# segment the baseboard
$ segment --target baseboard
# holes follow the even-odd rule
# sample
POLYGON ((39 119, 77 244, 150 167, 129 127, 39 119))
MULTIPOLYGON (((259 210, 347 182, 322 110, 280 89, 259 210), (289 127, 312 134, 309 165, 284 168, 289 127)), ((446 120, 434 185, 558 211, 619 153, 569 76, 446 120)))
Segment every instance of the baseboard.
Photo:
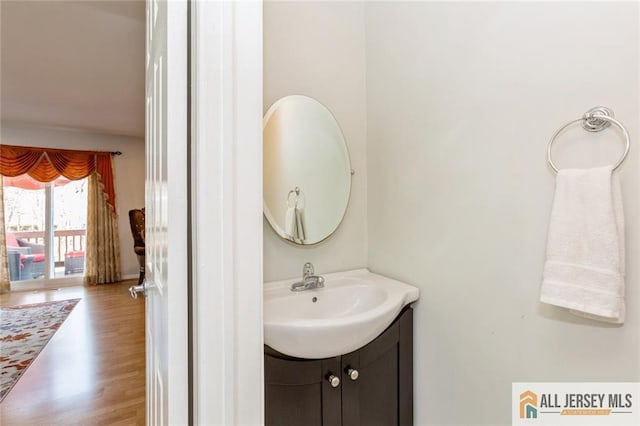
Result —
POLYGON ((70 278, 47 279, 49 280, 40 279, 24 281, 16 281, 11 283, 11 292, 27 291, 51 289, 55 289, 65 287, 81 286, 84 284, 83 277, 72 277, 70 278))
MULTIPOLYGON (((84 285, 84 277, 80 276, 78 277, 71 277, 50 279, 46 280, 42 279, 17 281, 11 282, 11 292, 29 291, 38 290, 47 290, 65 287, 82 286, 84 285)), ((140 274, 127 274, 121 276, 121 281, 138 280, 140 274)))
POLYGON ((127 274, 121 276, 121 281, 130 280, 136 279, 136 281, 139 277, 139 274, 127 274))

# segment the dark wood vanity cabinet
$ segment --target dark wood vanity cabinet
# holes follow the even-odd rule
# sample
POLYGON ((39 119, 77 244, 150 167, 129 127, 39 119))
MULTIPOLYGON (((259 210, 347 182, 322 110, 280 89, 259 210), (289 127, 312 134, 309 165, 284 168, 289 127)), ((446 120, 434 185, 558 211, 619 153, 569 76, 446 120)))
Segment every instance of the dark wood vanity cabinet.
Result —
POLYGON ((265 347, 265 424, 269 426, 374 426, 413 425, 413 310, 408 306, 381 335, 361 349, 345 355, 319 360, 307 360, 288 357, 278 353, 269 347, 265 347), (332 376, 339 378, 339 384, 335 387, 329 382, 332 376))

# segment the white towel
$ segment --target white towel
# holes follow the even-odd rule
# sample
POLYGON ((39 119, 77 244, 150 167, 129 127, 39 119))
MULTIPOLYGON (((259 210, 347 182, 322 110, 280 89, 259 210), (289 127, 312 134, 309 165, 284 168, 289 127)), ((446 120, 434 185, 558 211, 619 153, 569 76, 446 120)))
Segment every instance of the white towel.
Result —
POLYGON ((296 207, 288 207, 286 212, 285 219, 285 228, 284 230, 285 234, 285 238, 286 238, 292 241, 296 241, 298 229, 297 223, 296 212, 296 207))
POLYGON ((303 243, 306 237, 305 237, 304 214, 304 209, 299 207, 296 207, 295 212, 297 231, 297 239, 299 239, 295 242, 302 243, 303 243))
POLYGON ((606 322, 623 323, 625 318, 624 285, 625 267, 624 226, 621 191, 617 175, 613 174, 611 166, 584 170, 569 169, 558 171, 556 187, 548 233, 546 258, 540 300, 545 303, 568 308, 575 314, 606 322))

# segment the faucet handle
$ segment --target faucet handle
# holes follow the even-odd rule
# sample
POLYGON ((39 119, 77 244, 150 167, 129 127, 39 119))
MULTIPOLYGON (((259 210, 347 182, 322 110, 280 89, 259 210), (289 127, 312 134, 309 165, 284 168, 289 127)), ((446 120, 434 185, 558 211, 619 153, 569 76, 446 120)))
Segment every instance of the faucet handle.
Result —
POLYGON ((307 277, 315 275, 314 274, 314 267, 311 262, 306 262, 303 267, 303 277, 307 277))

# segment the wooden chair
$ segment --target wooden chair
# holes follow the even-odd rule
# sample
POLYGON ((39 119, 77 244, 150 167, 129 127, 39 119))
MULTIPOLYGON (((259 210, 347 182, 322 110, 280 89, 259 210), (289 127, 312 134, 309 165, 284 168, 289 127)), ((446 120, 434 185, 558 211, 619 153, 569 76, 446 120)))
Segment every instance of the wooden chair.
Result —
POLYGON ((129 211, 129 216, 130 226, 134 242, 134 251, 137 256, 140 268, 140 274, 138 284, 140 284, 144 281, 145 275, 145 215, 144 208, 140 209, 134 209, 129 211))

